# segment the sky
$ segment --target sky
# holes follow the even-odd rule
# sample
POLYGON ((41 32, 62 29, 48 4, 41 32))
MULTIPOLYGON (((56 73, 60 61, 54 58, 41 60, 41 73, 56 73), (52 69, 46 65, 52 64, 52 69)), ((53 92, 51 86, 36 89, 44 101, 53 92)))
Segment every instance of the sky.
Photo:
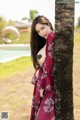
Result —
MULTIPOLYGON (((40 15, 44 15, 45 16, 50 20, 54 27, 55 22, 54 17, 55 19, 55 0, 0 0, 0 16, 2 16, 6 18, 6 20, 16 20, 20 21, 23 17, 28 17, 29 19, 29 12, 32 8, 34 11, 34 9, 38 11, 40 15)), ((75 3, 75 25, 77 22, 77 18, 80 17, 80 0, 74 0, 79 3, 75 3)))

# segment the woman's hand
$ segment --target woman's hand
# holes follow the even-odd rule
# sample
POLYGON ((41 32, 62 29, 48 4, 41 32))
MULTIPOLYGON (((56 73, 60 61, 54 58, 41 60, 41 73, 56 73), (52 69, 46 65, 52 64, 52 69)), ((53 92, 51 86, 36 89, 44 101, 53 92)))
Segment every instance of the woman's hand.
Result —
POLYGON ((40 90, 40 97, 44 97, 43 92, 45 90, 42 90, 44 89, 40 90))
POLYGON ((38 79, 39 70, 37 70, 36 72, 36 76, 38 79))

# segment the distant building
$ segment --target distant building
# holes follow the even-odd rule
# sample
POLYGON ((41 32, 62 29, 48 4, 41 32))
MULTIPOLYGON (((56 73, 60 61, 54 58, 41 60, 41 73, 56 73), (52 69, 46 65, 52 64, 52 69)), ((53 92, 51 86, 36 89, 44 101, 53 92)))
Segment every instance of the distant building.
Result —
POLYGON ((19 31, 20 32, 30 32, 31 28, 31 25, 29 24, 27 24, 23 22, 16 21, 15 20, 14 25, 19 31))

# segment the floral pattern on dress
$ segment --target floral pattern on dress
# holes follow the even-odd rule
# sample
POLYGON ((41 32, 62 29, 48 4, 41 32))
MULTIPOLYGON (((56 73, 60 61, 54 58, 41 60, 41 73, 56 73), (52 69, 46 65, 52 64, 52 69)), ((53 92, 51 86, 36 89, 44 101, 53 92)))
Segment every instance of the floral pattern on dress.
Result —
POLYGON ((43 67, 44 65, 43 70, 44 73, 41 75, 41 79, 47 78, 48 76, 48 74, 45 68, 46 68, 46 63, 44 61, 43 67))
POLYGON ((35 72, 32 78, 31 83, 34 84, 35 84, 37 80, 36 73, 37 72, 35 72))
POLYGON ((50 113, 54 108, 54 102, 52 98, 47 98, 44 103, 44 110, 46 113, 50 113))
POLYGON ((51 120, 55 120, 55 116, 51 118, 51 120))
POLYGON ((49 58, 53 58, 54 57, 53 52, 54 43, 52 41, 49 45, 48 50, 48 55, 51 57, 49 58))
POLYGON ((46 85, 45 89, 46 91, 50 91, 51 90, 51 86, 50 85, 46 85))
POLYGON ((55 117, 54 104, 54 94, 53 83, 54 79, 52 75, 53 71, 52 72, 54 64, 54 58, 53 60, 54 56, 53 54, 54 40, 54 34, 53 32, 49 34, 47 39, 46 46, 46 56, 45 60, 42 65, 41 67, 37 68, 38 70, 39 68, 39 73, 37 78, 36 79, 36 74, 34 74, 33 78, 34 90, 33 95, 32 106, 30 120, 55 120, 55 119, 54 115, 55 117), (40 90, 43 89, 43 97, 40 97, 40 90))
POLYGON ((35 101, 36 101, 36 96, 34 96, 32 102, 32 108, 35 108, 37 110, 38 109, 40 104, 40 99, 37 103, 37 105, 35 101))
MULTIPOLYGON (((52 40, 50 43, 48 43, 48 48, 47 49, 49 49, 47 50, 48 56, 50 56, 48 57, 50 59, 54 58, 54 54, 53 54, 53 47, 54 47, 54 44, 52 40), (50 58, 49 57, 50 57, 50 58)), ((47 66, 46 66, 46 58, 44 64, 43 64, 43 71, 44 71, 41 77, 41 79, 47 78, 48 77, 48 72, 46 68, 47 66)), ((49 64, 49 70, 52 67, 52 64, 49 64)), ((51 74, 52 75, 52 73, 51 74)))
POLYGON ((42 90, 42 88, 40 84, 40 81, 38 79, 37 84, 38 90, 42 90))

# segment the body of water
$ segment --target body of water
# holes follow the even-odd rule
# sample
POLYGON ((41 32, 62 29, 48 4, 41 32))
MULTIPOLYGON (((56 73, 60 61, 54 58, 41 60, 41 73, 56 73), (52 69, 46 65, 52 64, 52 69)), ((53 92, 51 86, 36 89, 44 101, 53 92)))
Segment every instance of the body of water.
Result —
POLYGON ((20 57, 25 56, 30 56, 30 46, 28 45, 7 45, 3 46, 0 46, 0 63, 3 63, 8 62, 20 57))

